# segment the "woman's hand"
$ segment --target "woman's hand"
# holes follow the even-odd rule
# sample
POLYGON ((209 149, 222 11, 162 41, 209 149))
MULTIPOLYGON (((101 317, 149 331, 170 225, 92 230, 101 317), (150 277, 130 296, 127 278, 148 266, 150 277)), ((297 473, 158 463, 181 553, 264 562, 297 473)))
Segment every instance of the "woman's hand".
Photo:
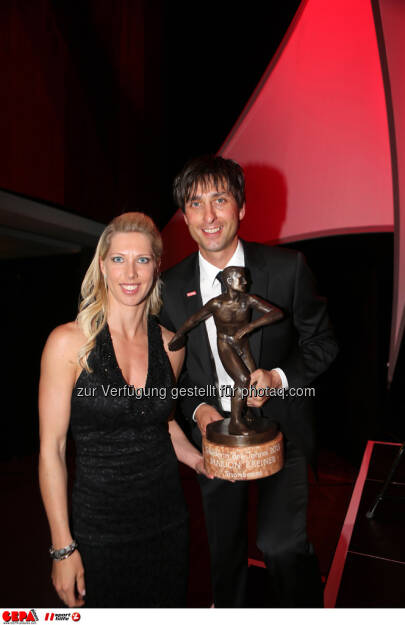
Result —
POLYGON ((54 560, 52 570, 52 582, 61 600, 69 607, 80 607, 84 605, 85 587, 84 570, 81 557, 79 552, 76 549, 69 557, 63 560, 54 560))
POLYGON ((206 470, 205 467, 203 457, 201 456, 197 461, 194 467, 195 470, 197 474, 202 474, 206 476, 206 477, 210 479, 214 479, 214 475, 209 474, 206 470))

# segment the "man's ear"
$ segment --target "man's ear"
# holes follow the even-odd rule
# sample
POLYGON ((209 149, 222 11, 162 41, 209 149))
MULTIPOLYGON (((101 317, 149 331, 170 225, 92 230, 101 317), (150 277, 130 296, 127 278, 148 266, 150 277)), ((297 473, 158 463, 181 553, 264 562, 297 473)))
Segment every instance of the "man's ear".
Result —
POLYGON ((245 201, 242 206, 239 210, 239 219, 240 221, 244 218, 246 210, 245 211, 246 207, 245 201))
POLYGON ((184 210, 183 215, 183 217, 185 222, 187 226, 189 225, 188 222, 187 215, 186 217, 186 213, 184 210))

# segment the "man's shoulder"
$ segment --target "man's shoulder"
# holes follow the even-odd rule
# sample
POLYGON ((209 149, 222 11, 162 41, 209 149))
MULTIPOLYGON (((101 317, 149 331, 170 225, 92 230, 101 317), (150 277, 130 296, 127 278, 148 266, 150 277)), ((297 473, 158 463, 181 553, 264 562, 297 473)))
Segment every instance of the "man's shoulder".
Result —
POLYGON ((176 282, 190 279, 195 271, 197 266, 198 253, 193 253, 172 267, 166 270, 162 274, 162 279, 166 285, 172 282, 176 282))
POLYGON ((266 244, 249 241, 242 241, 245 253, 245 259, 246 263, 253 262, 259 265, 266 264, 270 262, 284 264, 291 264, 295 265, 297 258, 302 254, 299 251, 266 244))

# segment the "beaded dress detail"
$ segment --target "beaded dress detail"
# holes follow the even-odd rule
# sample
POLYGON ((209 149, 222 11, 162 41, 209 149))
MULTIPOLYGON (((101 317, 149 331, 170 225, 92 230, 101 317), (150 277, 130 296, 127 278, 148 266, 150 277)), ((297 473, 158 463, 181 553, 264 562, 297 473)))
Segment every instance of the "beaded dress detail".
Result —
POLYGON ((118 365, 108 325, 97 335, 96 344, 89 357, 90 373, 82 371, 72 393, 71 412, 71 427, 76 446, 76 475, 72 499, 72 527, 84 563, 86 586, 86 607, 159 607, 184 605, 187 579, 187 512, 179 477, 178 465, 168 430, 167 422, 173 405, 172 396, 173 378, 170 363, 164 349, 159 325, 153 317, 148 318, 148 371, 144 390, 128 386, 118 365))

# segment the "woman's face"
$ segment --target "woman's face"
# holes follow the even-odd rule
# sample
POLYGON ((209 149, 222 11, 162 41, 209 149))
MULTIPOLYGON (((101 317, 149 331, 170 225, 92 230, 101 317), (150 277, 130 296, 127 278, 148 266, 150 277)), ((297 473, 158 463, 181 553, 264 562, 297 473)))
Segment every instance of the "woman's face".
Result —
POLYGON ((154 283, 156 271, 156 264, 152 250, 151 242, 148 236, 142 233, 131 232, 129 233, 117 233, 112 236, 110 246, 104 261, 100 259, 100 266, 107 282, 109 299, 126 306, 135 306, 144 302, 154 283))

